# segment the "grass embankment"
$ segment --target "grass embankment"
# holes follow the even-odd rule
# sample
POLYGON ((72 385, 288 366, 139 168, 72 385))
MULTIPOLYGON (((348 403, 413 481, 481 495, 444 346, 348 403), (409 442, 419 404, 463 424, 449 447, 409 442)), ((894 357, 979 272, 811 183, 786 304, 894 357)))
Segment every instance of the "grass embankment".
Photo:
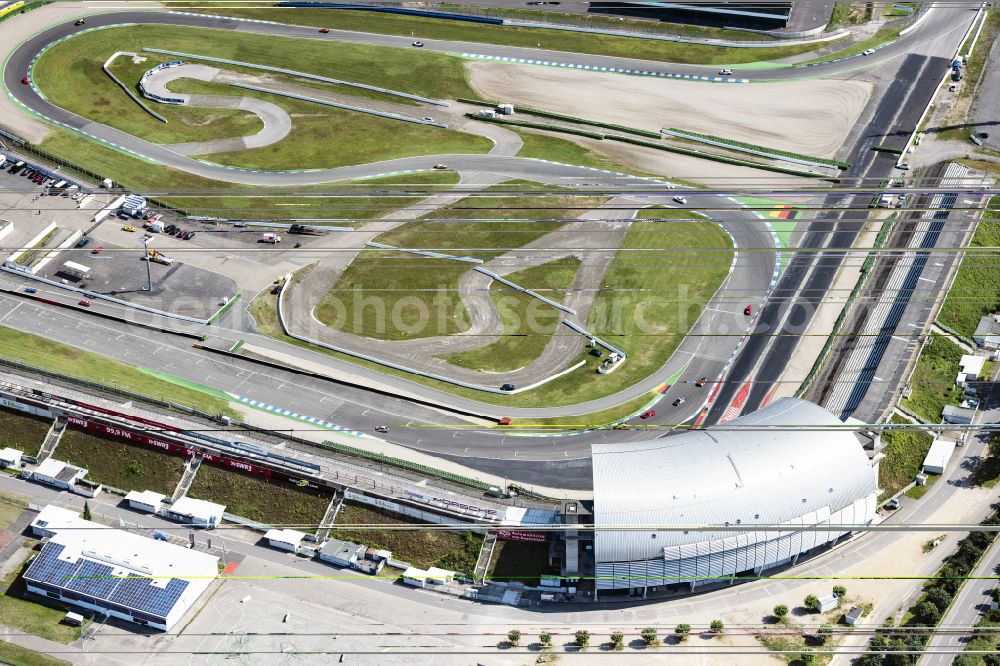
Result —
POLYGON ((222 184, 220 190, 220 182, 157 165, 126 154, 61 129, 56 129, 41 146, 44 150, 118 182, 129 188, 147 191, 171 191, 169 195, 154 197, 191 214, 243 219, 334 218, 361 219, 377 218, 393 210, 417 203, 421 197, 365 197, 362 192, 355 196, 322 196, 328 191, 357 185, 359 190, 396 186, 450 185, 458 182, 458 173, 445 171, 431 171, 294 188, 249 186, 222 184))
POLYGON ((59 442, 54 457, 88 470, 87 479, 128 491, 152 490, 170 496, 180 480, 183 472, 183 459, 178 457, 104 438, 71 428, 64 433, 59 442))
POLYGON ((394 513, 360 504, 345 502, 330 533, 331 538, 346 540, 393 552, 393 557, 419 567, 435 566, 459 572, 470 573, 474 570, 483 538, 469 532, 461 533, 439 530, 394 530, 390 528, 383 531, 342 529, 335 526, 349 524, 362 525, 412 525, 420 522, 394 513))
MULTIPOLYGON (((428 55, 433 62, 433 82, 400 77, 401 54, 414 55, 403 50, 340 44, 346 50, 335 57, 333 44, 257 36, 237 32, 141 25, 87 32, 54 46, 35 65, 34 76, 51 102, 72 112, 154 142, 170 143, 253 134, 263 126, 255 115, 236 110, 199 109, 149 103, 171 121, 165 124, 150 116, 122 92, 101 70, 102 63, 118 49, 140 52, 143 45, 155 44, 160 48, 302 70, 347 79, 361 74, 356 65, 364 52, 379 62, 385 78, 377 78, 370 67, 364 74, 371 82, 392 87, 428 87, 437 92, 465 90, 464 74, 459 63, 439 54, 420 53, 411 59, 416 70, 428 55)), ((256 97, 270 101, 285 109, 293 118, 292 132, 284 139, 267 147, 205 156, 209 161, 248 168, 271 169, 325 168, 434 153, 488 152, 492 144, 488 139, 441 128, 418 125, 195 80, 178 80, 169 86, 174 92, 256 97)), ((143 71, 162 61, 159 56, 137 66, 124 56, 118 59, 122 83, 136 90, 143 71)), ((338 86, 338 92, 357 90, 338 86)))
POLYGON ((5 641, 0 641, 0 663, 7 664, 11 666, 70 666, 71 662, 33 651, 5 641))
MULTIPOLYGON (((879 464, 879 485, 883 491, 880 500, 890 497, 914 480, 921 471, 923 461, 933 441, 933 436, 925 431, 909 430, 887 430, 882 433, 881 438, 885 444, 884 452, 885 457, 879 464)), ((913 422, 895 414, 892 418, 892 423, 904 424, 913 422)))
MULTIPOLYGON (((504 325, 500 340, 479 348, 444 356, 445 360, 458 366, 493 372, 509 372, 525 366, 540 355, 551 339, 560 321, 560 311, 547 304, 496 281, 490 286, 490 294, 504 325)), ((505 278, 556 302, 562 302, 565 296, 565 289, 572 285, 581 262, 577 257, 565 257, 531 268, 506 275, 505 278)), ((578 335, 566 329, 566 335, 578 335)))
MULTIPOLYGON (((977 327, 981 317, 1000 310, 1000 272, 996 268, 996 257, 986 254, 971 254, 963 258, 938 317, 939 323, 970 339, 977 327)), ((993 196, 988 210, 984 213, 970 244, 970 248, 1000 248, 1000 196, 993 196)))
MULTIPOLYGON (((475 264, 451 260, 425 257, 397 251, 364 249, 316 307, 315 315, 322 323, 359 335, 380 339, 395 340, 461 333, 470 327, 458 290, 458 279, 475 264)), ((550 195, 506 196, 501 194, 470 197, 378 236, 375 241, 401 248, 421 248, 486 260, 522 246, 560 227, 563 223, 514 218, 559 218, 576 217, 600 204, 604 199, 565 192, 550 195)), ((514 181, 522 186, 529 183, 514 181)))
POLYGON ((845 48, 834 51, 828 55, 817 58, 798 64, 799 65, 810 63, 822 62, 856 55, 871 48, 876 48, 893 40, 898 39, 900 32, 904 26, 899 25, 883 26, 871 36, 852 45, 845 48))
POLYGON ((551 566, 548 559, 549 543, 522 542, 498 540, 494 549, 493 557, 486 578, 502 582, 520 581, 529 586, 537 586, 541 575, 559 575, 559 569, 551 566))
POLYGON ((244 474, 214 466, 210 463, 202 463, 198 470, 188 495, 225 505, 228 513, 268 525, 279 526, 287 525, 302 526, 303 531, 314 531, 322 519, 331 499, 329 494, 291 485, 288 481, 269 480, 263 477, 244 474))
POLYGON ((959 370, 959 361, 964 352, 946 337, 931 333, 930 340, 921 353, 910 382, 912 391, 910 398, 901 400, 902 406, 915 414, 927 423, 940 423, 942 410, 947 405, 958 405, 961 401, 963 389, 956 386, 955 379, 959 370))
POLYGON ((307 168, 333 168, 346 165, 363 164, 407 157, 437 154, 486 153, 492 148, 492 142, 484 137, 431 126, 398 121, 259 92, 234 88, 230 86, 182 78, 170 85, 171 91, 190 94, 237 95, 269 101, 284 109, 292 119, 292 129, 285 138, 273 144, 259 148, 193 156, 199 159, 219 164, 265 170, 293 170, 307 168))
MULTIPOLYGON (((51 420, 21 412, 0 408, 0 447, 10 447, 19 450, 28 455, 33 455, 38 452, 51 426, 51 420)), ((1 334, 4 329, 0 329, 1 334)))
POLYGON ((167 400, 203 411, 210 414, 223 414, 236 418, 240 418, 240 413, 219 397, 152 377, 133 366, 35 335, 0 326, 0 354, 3 358, 27 364, 50 371, 115 387, 153 398, 167 400))
POLYGON ((611 157, 593 149, 583 147, 572 141, 545 133, 541 133, 530 130, 511 127, 506 127, 521 137, 523 144, 516 157, 543 159, 562 163, 601 169, 636 175, 642 175, 635 170, 616 161, 611 157))
MULTIPOLYGON (((779 46, 755 48, 730 48, 558 30, 491 25, 388 14, 373 14, 365 12, 312 10, 276 11, 265 9, 198 9, 194 11, 337 29, 374 33, 412 36, 424 39, 436 39, 535 48, 542 46, 547 50, 605 55, 666 62, 700 64, 731 64, 777 59, 814 50, 816 45, 779 46)), ((734 33, 721 36, 743 42, 750 39, 747 34, 734 33)))

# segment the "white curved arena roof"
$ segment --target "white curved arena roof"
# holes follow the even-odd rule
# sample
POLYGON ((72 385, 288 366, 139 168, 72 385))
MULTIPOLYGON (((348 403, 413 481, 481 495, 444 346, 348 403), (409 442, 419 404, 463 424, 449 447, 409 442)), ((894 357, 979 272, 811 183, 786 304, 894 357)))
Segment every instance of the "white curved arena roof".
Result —
POLYGON ((659 439, 593 446, 595 557, 600 575, 600 563, 658 560, 661 573, 665 562, 692 560, 688 573, 728 574, 772 566, 836 538, 844 532, 794 532, 795 526, 870 522, 874 516, 877 485, 874 471, 853 430, 818 405, 786 397, 760 411, 720 426, 659 439), (697 525, 728 523, 741 529, 723 532, 707 532, 640 529, 633 531, 601 530, 608 526, 697 525), (757 524, 789 524, 790 532, 754 532, 745 528, 757 524), (806 430, 772 429, 772 426, 806 426, 806 430), (717 561, 706 569, 706 558, 717 561))

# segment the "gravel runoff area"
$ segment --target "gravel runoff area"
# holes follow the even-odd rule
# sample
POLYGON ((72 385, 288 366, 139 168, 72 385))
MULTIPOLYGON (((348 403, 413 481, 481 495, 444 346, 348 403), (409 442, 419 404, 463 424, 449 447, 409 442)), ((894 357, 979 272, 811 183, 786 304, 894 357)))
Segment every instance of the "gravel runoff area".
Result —
MULTIPOLYGON (((868 101, 874 86, 862 73, 848 80, 822 79, 742 85, 712 85, 695 82, 662 80, 535 66, 475 62, 468 65, 472 85, 487 99, 502 99, 517 104, 655 131, 667 126, 746 141, 817 156, 832 157, 840 148, 868 101), (609 93, 614 90, 613 102, 609 103, 609 93)), ((723 165, 712 163, 713 174, 723 165)))

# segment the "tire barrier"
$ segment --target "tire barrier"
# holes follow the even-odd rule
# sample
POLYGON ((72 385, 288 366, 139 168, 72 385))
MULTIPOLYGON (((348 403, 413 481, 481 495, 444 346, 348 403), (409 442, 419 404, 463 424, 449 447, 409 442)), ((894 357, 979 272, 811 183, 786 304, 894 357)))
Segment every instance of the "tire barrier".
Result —
POLYGON ((270 94, 341 109, 415 124, 432 126, 447 129, 448 124, 404 116, 398 114, 323 100, 316 98, 283 91, 244 84, 230 83, 231 87, 270 94))
POLYGON ((147 52, 175 56, 196 60, 226 64, 279 73, 322 82, 367 90, 404 98, 444 107, 451 106, 447 101, 431 99, 417 95, 360 83, 353 82, 292 70, 246 62, 230 60, 201 55, 184 53, 150 48, 143 48, 147 52))
MULTIPOLYGON (((116 52, 102 65, 102 69, 106 75, 110 77, 130 98, 146 112, 153 117, 162 122, 167 123, 168 121, 165 117, 155 112, 150 108, 110 71, 109 66, 119 55, 134 55, 136 54, 125 52, 116 52)), ((144 80, 148 72, 141 78, 144 80)), ((140 80, 140 88, 143 83, 140 80)))

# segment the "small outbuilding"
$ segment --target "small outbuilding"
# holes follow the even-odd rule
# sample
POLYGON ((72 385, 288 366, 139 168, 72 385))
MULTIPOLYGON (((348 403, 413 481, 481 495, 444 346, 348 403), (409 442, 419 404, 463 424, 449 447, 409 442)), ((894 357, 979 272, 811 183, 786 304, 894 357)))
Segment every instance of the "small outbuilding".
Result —
POLYGON ((973 340, 978 346, 988 350, 995 350, 1000 349, 1000 314, 992 314, 981 318, 977 327, 973 335, 973 340))
POLYGON ((148 490, 143 492, 135 491, 131 491, 126 494, 125 498, 131 508, 149 513, 158 513, 162 503, 166 496, 163 494, 148 490))
POLYGON ((296 552, 306 535, 305 533, 299 531, 288 529, 271 529, 265 533, 265 537, 271 546, 280 549, 292 552, 296 552))
POLYGON ((943 474, 946 467, 952 456, 957 444, 955 440, 948 440, 939 438, 934 440, 923 462, 922 469, 924 473, 943 474))
POLYGON ((818 598, 819 603, 818 612, 824 613, 837 608, 840 602, 839 597, 834 594, 832 594, 818 598))
POLYGON ((352 567, 359 561, 364 559, 367 547, 362 545, 347 541, 332 539, 325 542, 321 548, 319 557, 322 561, 345 567, 352 567))
POLYGON ((0 466, 5 467, 14 467, 19 466, 23 453, 19 450, 8 447, 0 450, 0 466))
POLYGON ((971 424, 976 413, 975 409, 950 405, 946 405, 942 411, 942 418, 943 422, 951 424, 971 424))
POLYGON ((410 567, 403 572, 403 582, 414 587, 425 587, 428 583, 439 584, 445 584, 454 581, 455 572, 434 567, 431 567, 426 570, 415 567, 410 567))
POLYGON ((963 387, 970 381, 977 381, 982 373, 986 361, 986 357, 973 355, 962 355, 960 361, 960 370, 956 379, 956 385, 963 387))
POLYGON ((225 506, 204 500, 182 497, 167 508, 163 510, 162 515, 169 519, 202 527, 213 528, 222 522, 225 506))
POLYGON ((856 607, 851 607, 845 615, 845 620, 846 624, 850 626, 854 626, 857 622, 861 618, 863 614, 863 609, 856 607))
POLYGON ((68 490, 78 481, 86 477, 88 470, 76 467, 64 462, 49 457, 39 465, 32 473, 31 478, 41 483, 68 490))

